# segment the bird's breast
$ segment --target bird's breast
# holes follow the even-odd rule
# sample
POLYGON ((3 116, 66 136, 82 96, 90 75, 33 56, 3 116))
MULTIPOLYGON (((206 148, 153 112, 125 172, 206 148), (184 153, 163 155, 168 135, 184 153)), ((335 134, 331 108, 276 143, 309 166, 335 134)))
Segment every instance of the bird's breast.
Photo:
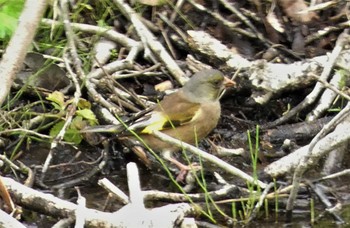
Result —
POLYGON ((200 110, 201 113, 198 113, 197 117, 194 121, 194 127, 198 138, 201 139, 207 136, 217 125, 220 117, 221 111, 220 103, 218 102, 211 102, 213 103, 209 103, 203 104, 200 110))

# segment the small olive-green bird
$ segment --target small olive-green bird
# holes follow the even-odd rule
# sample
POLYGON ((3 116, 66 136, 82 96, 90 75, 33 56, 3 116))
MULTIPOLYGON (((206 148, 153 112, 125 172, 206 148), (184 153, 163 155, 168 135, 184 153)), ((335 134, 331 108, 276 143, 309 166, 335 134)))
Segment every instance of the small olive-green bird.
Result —
POLYGON ((152 135, 152 131, 157 130, 162 132, 172 137, 193 145, 194 144, 208 135, 217 125, 221 112, 221 108, 219 100, 222 91, 226 88, 234 86, 235 82, 225 77, 222 72, 212 69, 206 69, 194 74, 188 82, 181 88, 177 91, 167 96, 161 101, 155 105, 154 109, 128 127, 129 132, 124 132, 119 135, 118 139, 133 150, 148 167, 150 165, 150 161, 143 149, 145 143, 155 152, 159 152, 166 159, 175 165, 180 169, 179 180, 191 168, 181 163, 172 157, 172 153, 182 150, 180 148, 161 140, 152 135), (137 139, 130 131, 134 131, 141 138, 143 142, 137 139))

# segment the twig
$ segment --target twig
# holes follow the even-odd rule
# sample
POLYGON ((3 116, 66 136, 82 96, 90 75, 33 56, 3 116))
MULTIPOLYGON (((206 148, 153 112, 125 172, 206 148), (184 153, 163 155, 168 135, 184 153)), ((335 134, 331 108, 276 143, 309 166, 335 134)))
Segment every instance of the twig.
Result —
MULTIPOLYGON (((75 86, 76 90, 74 94, 74 98, 71 105, 69 106, 67 111, 66 120, 62 128, 51 144, 50 150, 48 155, 43 166, 42 173, 40 180, 43 185, 43 181, 44 183, 45 176, 50 164, 53 157, 53 151, 58 145, 63 138, 68 128, 72 121, 79 102, 81 96, 81 92, 80 85, 68 62, 67 57, 64 57, 65 65, 75 86)), ((82 64, 77 53, 77 49, 75 45, 74 37, 74 33, 70 25, 68 8, 68 4, 67 0, 60 1, 62 11, 62 15, 69 48, 73 63, 78 76, 82 81, 86 78, 84 73, 82 69, 82 64)))
POLYGON ((309 185, 316 194, 323 204, 327 207, 326 211, 332 215, 335 220, 336 220, 337 224, 345 224, 345 222, 341 217, 339 214, 339 211, 333 210, 327 210, 333 208, 334 208, 332 204, 326 195, 322 190, 319 184, 314 184, 310 182, 309 181, 309 185))
POLYGON ((162 45, 156 38, 140 20, 136 12, 126 3, 122 0, 114 0, 115 3, 125 16, 131 21, 144 45, 146 55, 148 49, 152 50, 153 54, 164 64, 169 71, 172 76, 182 85, 187 81, 184 73, 162 45))
POLYGON ((52 137, 47 135, 41 134, 35 131, 22 128, 17 128, 19 129, 12 129, 4 130, 0 132, 0 136, 1 134, 16 133, 23 133, 32 135, 40 137, 46 139, 52 139, 52 137))
POLYGON ((24 228, 26 227, 17 220, 10 215, 6 213, 2 210, 0 210, 0 226, 2 227, 6 227, 10 228, 13 227, 20 228, 24 228))
POLYGON ((157 69, 162 65, 159 63, 147 68, 146 68, 142 70, 132 73, 124 74, 117 73, 113 73, 112 76, 115 79, 121 79, 133 77, 142 76, 159 76, 164 74, 162 73, 160 73, 150 72, 157 69), (147 74, 148 73, 150 74, 147 74))
POLYGON ((324 80, 323 80, 317 75, 313 73, 310 73, 309 75, 316 78, 316 79, 324 85, 324 87, 329 89, 335 92, 336 93, 349 101, 350 101, 350 96, 345 93, 341 91, 335 86, 331 84, 324 80))
POLYGON ((214 200, 218 200, 227 198, 227 195, 231 195, 234 194, 238 198, 242 197, 242 195, 236 193, 240 190, 237 186, 231 185, 226 185, 219 189, 218 190, 204 193, 192 193, 194 194, 188 193, 184 194, 180 193, 172 193, 155 190, 151 190, 143 191, 144 199, 144 200, 149 201, 153 200, 162 201, 162 200, 174 202, 197 202, 204 201, 209 197, 213 199, 214 200))
POLYGON ((259 32, 255 27, 249 20, 248 18, 247 18, 238 10, 231 4, 226 0, 219 0, 223 5, 225 7, 234 14, 255 33, 257 38, 267 47, 269 47, 271 46, 271 42, 270 42, 264 38, 264 35, 259 32))
POLYGON ((195 154, 206 160, 211 162, 215 164, 226 171, 243 179, 251 183, 259 185, 261 188, 265 188, 266 184, 258 180, 256 180, 252 177, 244 172, 233 166, 220 159, 215 156, 201 150, 189 144, 183 142, 179 140, 173 138, 161 132, 157 131, 153 131, 153 135, 162 140, 168 143, 174 144, 175 145, 186 150, 195 154))
MULTIPOLYGON (((85 210, 85 225, 88 227, 145 227, 145 223, 150 227, 152 223, 154 227, 173 227, 175 223, 181 221, 185 215, 195 214, 195 209, 186 203, 180 203, 178 204, 173 204, 158 208, 152 209, 145 209, 140 213, 135 213, 135 211, 129 209, 128 205, 116 212, 112 213, 107 213, 87 208, 85 210), (162 219, 158 219, 160 214, 162 215, 162 219), (134 215, 130 220, 130 214, 134 215)), ((3 178, 4 183, 16 203, 27 208, 28 209, 40 212, 58 218, 64 218, 71 217, 75 220, 75 212, 77 209, 78 205, 58 198, 50 194, 46 194, 23 185, 9 178, 3 178)))
POLYGON ((312 157, 309 159, 307 159, 308 166, 317 164, 318 159, 319 159, 326 154, 335 148, 340 147, 338 146, 343 145, 350 136, 350 132, 348 120, 344 119, 350 111, 350 104, 348 104, 341 112, 328 123, 324 127, 319 133, 324 134, 329 131, 329 129, 337 125, 336 129, 332 132, 327 135, 323 138, 318 137, 320 136, 315 136, 314 139, 317 138, 315 147, 312 151, 311 156, 309 153, 309 148, 311 144, 302 147, 280 159, 272 163, 265 167, 264 171, 270 176, 275 177, 288 174, 300 164, 302 159, 306 157, 312 157), (344 120, 344 121, 339 124, 340 120, 344 120))
POLYGON ((217 13, 204 7, 203 5, 199 4, 192 0, 188 0, 188 2, 198 10, 202 12, 204 12, 211 16, 217 20, 225 26, 231 31, 235 33, 238 33, 250 38, 256 38, 256 37, 255 33, 251 32, 248 31, 244 29, 238 28, 238 26, 240 23, 241 22, 236 22, 234 23, 225 19, 224 17, 217 13))
MULTIPOLYGON (((116 42, 122 46, 125 47, 130 50, 134 48, 135 47, 141 48, 142 47, 141 42, 136 41, 122 34, 115 31, 110 28, 105 28, 87 24, 75 23, 70 23, 71 27, 75 30, 78 30, 84 32, 90 33, 97 34, 111 40, 116 42)), ((63 23, 62 22, 49 19, 42 19, 42 23, 46 25, 54 26, 63 25, 63 23)))
MULTIPOLYGON (((288 120, 292 117, 294 116, 302 110, 310 105, 315 102, 315 101, 324 88, 321 82, 317 82, 312 92, 309 94, 307 96, 304 100, 282 117, 269 124, 269 127, 275 126, 280 124, 288 120)), ((320 74, 320 79, 325 81, 327 80, 336 60, 340 54, 343 49, 347 39, 347 30, 343 30, 345 31, 338 37, 338 42, 337 40, 336 45, 331 54, 327 63, 324 67, 321 76, 320 74)))
POLYGON ((349 127, 349 121, 350 103, 348 103, 346 107, 333 118, 330 122, 326 124, 323 128, 313 139, 308 146, 307 155, 301 158, 297 167, 294 173, 293 180, 293 187, 287 203, 287 216, 291 218, 294 201, 297 195, 301 178, 304 173, 309 166, 316 163, 321 157, 321 156, 328 152, 333 148, 343 144, 349 140, 350 136, 347 132, 349 127), (324 147, 322 147, 322 142, 328 142, 325 140, 320 140, 324 137, 331 141, 324 147), (325 137, 328 132, 335 127, 337 126, 336 130, 325 137), (342 124, 339 124, 342 120, 342 124))
POLYGON ((264 203, 264 199, 266 198, 269 191, 274 185, 274 183, 272 182, 268 184, 259 198, 259 200, 255 206, 249 218, 248 219, 248 223, 252 222, 255 217, 256 219, 257 214, 259 210, 263 204, 264 203))
MULTIPOLYGON (((326 81, 319 79, 319 77, 313 73, 310 73, 310 76, 313 77, 317 78, 318 81, 322 83, 324 87, 328 89, 324 91, 321 97, 320 97, 316 106, 307 116, 306 119, 309 120, 314 120, 318 119, 321 115, 322 114, 331 107, 338 94, 346 99, 350 97, 338 89, 341 85, 342 76, 340 72, 336 71, 332 77, 329 83, 326 81)), ((349 98, 348 101, 350 101, 349 98)))
POLYGON ((19 21, 17 28, 10 41, 2 57, 0 64, 0 105, 4 102, 10 90, 12 84, 15 78, 16 73, 20 70, 28 49, 34 37, 36 30, 40 23, 41 18, 46 8, 48 1, 46 0, 25 0, 24 8, 20 16, 19 21))
POLYGON ((341 23, 338 23, 337 26, 329 26, 317 31, 316 32, 309 35, 305 38, 305 46, 309 45, 313 42, 317 40, 321 40, 328 36, 328 35, 338 31, 345 30, 343 29, 349 28, 350 25, 349 20, 341 23))
POLYGON ((350 175, 350 169, 345 169, 347 170, 343 170, 339 172, 328 175, 318 179, 312 182, 314 182, 324 180, 333 179, 331 178, 336 178, 340 177, 344 175, 350 175))
POLYGON ((107 141, 103 141, 104 150, 103 148, 102 153, 102 154, 96 162, 99 162, 98 166, 94 164, 93 168, 88 172, 86 172, 80 177, 73 180, 64 182, 64 183, 51 186, 54 189, 68 188, 69 187, 75 186, 80 183, 86 181, 90 180, 93 176, 100 172, 105 166, 107 164, 109 151, 109 146, 107 141))
POLYGON ((130 69, 133 67, 132 64, 136 53, 138 53, 139 49, 135 46, 134 51, 130 51, 130 52, 127 59, 122 60, 118 60, 103 66, 103 69, 99 68, 91 72, 87 75, 86 86, 86 87, 91 98, 96 102, 100 104, 116 115, 120 114, 123 110, 121 108, 106 100, 101 94, 96 91, 96 85, 98 85, 101 77, 107 73, 109 73, 117 71, 117 70, 130 69))
POLYGON ((104 178, 100 180, 99 179, 98 184, 109 192, 111 193, 124 204, 130 203, 129 202, 129 197, 121 190, 106 178, 104 178))

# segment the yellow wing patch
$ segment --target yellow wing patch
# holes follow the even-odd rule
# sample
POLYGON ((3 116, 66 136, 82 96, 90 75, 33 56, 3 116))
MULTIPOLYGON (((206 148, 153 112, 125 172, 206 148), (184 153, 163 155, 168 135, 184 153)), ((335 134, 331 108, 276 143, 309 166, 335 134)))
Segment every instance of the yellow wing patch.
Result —
POLYGON ((137 123, 132 126, 131 125, 131 129, 139 129, 139 133, 149 134, 156 130, 161 131, 161 130, 175 128, 184 125, 188 124, 196 120, 201 115, 202 111, 203 110, 199 109, 194 112, 184 113, 185 112, 179 113, 171 113, 168 115, 163 112, 153 112, 150 118, 146 120, 137 123))
POLYGON ((160 131, 161 130, 162 130, 164 125, 169 121, 167 117, 163 115, 155 115, 151 117, 151 119, 146 122, 150 123, 140 132, 143 133, 147 133, 149 134, 156 130, 160 131))

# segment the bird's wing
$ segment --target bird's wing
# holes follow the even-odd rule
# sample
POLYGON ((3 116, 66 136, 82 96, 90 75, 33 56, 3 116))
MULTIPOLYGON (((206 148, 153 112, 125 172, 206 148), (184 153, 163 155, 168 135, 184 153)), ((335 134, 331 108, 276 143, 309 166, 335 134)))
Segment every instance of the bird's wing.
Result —
POLYGON ((176 95, 172 94, 164 98, 161 102, 157 104, 156 108, 151 112, 133 124, 129 129, 132 130, 143 133, 150 133, 155 130, 162 130, 171 128, 175 128, 179 126, 187 124, 194 120, 199 115, 200 111, 201 104, 189 102, 188 100, 183 98, 183 93, 177 93, 176 95))

